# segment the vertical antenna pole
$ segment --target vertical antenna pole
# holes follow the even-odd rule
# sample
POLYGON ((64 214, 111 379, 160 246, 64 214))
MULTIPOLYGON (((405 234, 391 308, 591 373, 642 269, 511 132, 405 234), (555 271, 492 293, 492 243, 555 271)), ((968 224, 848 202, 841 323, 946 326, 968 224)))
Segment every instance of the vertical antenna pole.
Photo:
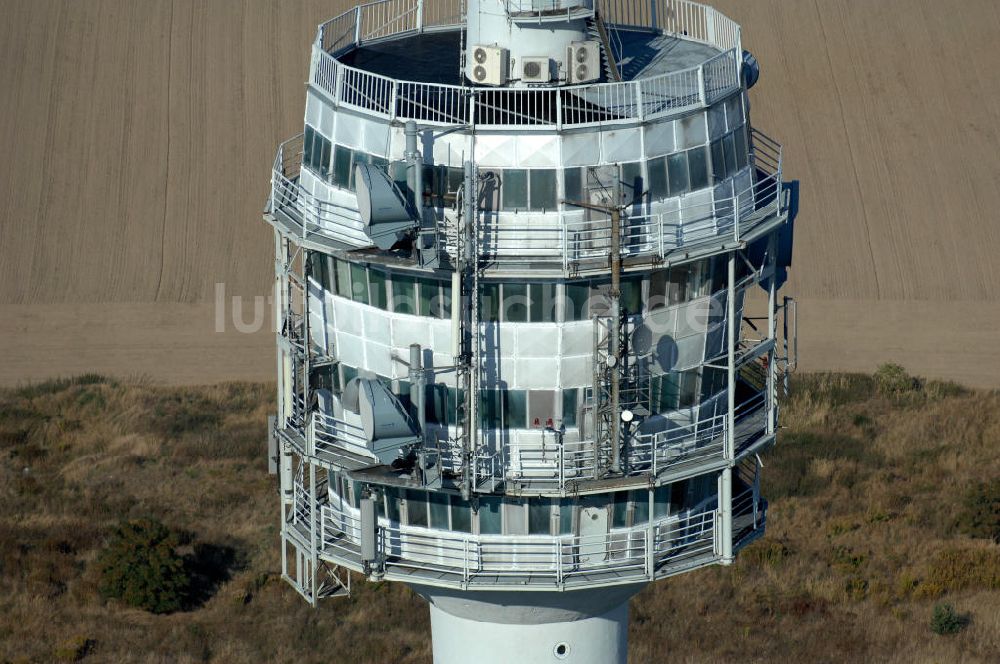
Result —
POLYGON ((622 321, 620 296, 621 292, 621 235, 620 186, 617 178, 613 190, 614 202, 611 211, 611 303, 612 321, 609 342, 609 355, 615 358, 615 364, 611 369, 610 401, 611 417, 611 461, 610 470, 614 473, 621 472, 620 446, 621 438, 620 399, 620 379, 623 361, 627 361, 622 355, 620 339, 622 321))
POLYGON ((727 296, 727 388, 726 444, 725 455, 729 465, 721 472, 719 492, 719 506, 721 519, 720 548, 721 563, 725 565, 731 564, 733 559, 732 473, 735 454, 735 345, 737 330, 735 301, 736 251, 729 253, 727 276, 728 287, 727 296))
POLYGON ((423 226, 423 188, 422 157, 419 149, 417 125, 415 121, 409 119, 404 127, 406 149, 405 158, 408 165, 408 184, 413 194, 412 204, 421 227, 423 226))

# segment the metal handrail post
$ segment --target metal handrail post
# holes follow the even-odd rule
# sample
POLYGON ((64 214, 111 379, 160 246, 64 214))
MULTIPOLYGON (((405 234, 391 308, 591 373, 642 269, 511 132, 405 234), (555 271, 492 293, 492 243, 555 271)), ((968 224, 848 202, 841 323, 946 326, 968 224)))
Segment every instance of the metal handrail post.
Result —
POLYGON ((417 0, 416 7, 417 16, 416 17, 416 29, 418 33, 422 33, 424 28, 423 27, 424 20, 423 16, 424 12, 424 0, 417 0))
POLYGON ((357 5, 355 8, 355 18, 354 41, 355 46, 360 45, 361 39, 362 11, 362 5, 357 5))

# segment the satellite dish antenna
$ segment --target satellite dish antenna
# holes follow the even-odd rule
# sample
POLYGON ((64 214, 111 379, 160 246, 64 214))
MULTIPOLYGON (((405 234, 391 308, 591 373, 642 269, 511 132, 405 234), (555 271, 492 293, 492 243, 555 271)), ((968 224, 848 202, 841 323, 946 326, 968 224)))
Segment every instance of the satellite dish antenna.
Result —
POLYGON ((365 232, 374 244, 380 249, 387 250, 406 236, 409 231, 417 226, 417 221, 410 212, 403 196, 385 170, 372 165, 362 163, 356 166, 356 175, 358 207, 365 232))

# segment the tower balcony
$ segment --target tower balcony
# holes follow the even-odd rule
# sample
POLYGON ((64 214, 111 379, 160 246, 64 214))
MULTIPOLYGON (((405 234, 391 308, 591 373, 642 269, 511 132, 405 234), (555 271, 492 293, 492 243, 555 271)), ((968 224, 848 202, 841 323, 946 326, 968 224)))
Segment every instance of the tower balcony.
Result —
MULTIPOLYGON (((633 434, 621 450, 622 471, 610 475, 599 460, 606 453, 592 436, 574 428, 567 433, 548 429, 515 440, 503 431, 482 430, 484 436, 498 438, 495 444, 475 456, 474 487, 485 494, 501 490, 505 495, 558 496, 581 495, 661 485, 720 470, 765 448, 773 442, 776 401, 767 384, 767 369, 760 360, 772 347, 773 341, 741 345, 736 361, 737 380, 732 419, 726 411, 727 394, 725 390, 687 412, 663 413, 662 423, 653 430, 633 434), (726 449, 732 426, 732 457, 726 449)), ((330 471, 343 472, 356 481, 415 489, 426 488, 408 471, 397 471, 382 465, 368 449, 368 443, 360 425, 318 410, 307 410, 303 416, 294 408, 290 420, 278 425, 277 435, 297 454, 330 471)), ((455 440, 456 430, 442 430, 439 443, 426 443, 439 457, 446 487, 458 488, 457 479, 462 471, 462 450, 455 440)))
MULTIPOLYGON (((486 535, 404 524, 383 515, 376 518, 374 538, 380 578, 438 587, 481 590, 551 591, 633 584, 660 579, 721 561, 721 511, 714 499, 692 509, 650 519, 645 523, 588 535, 486 535)), ((362 559, 363 524, 361 510, 337 495, 316 499, 297 481, 286 534, 302 548, 308 550, 311 538, 320 559, 367 575, 372 570, 362 559)), ((737 551, 764 533, 767 507, 756 482, 734 486, 732 548, 737 551)))
MULTIPOLYGON (((789 201, 782 182, 782 145, 753 128, 747 166, 723 186, 711 187, 659 202, 634 205, 621 215, 621 253, 624 269, 647 269, 650 264, 675 263, 740 248, 785 223, 789 201)), ((571 205, 561 204, 553 212, 520 214, 501 212, 484 213, 478 251, 490 273, 530 273, 536 277, 568 277, 598 275, 606 272, 611 246, 611 218, 607 214, 591 220, 571 205)), ((302 139, 301 134, 280 145, 273 165, 271 190, 265 217, 282 233, 294 237, 304 248, 332 252, 369 248, 372 244, 364 232, 355 193, 344 190, 337 203, 313 193, 303 184, 302 139)), ((439 248, 446 265, 455 259, 457 249, 458 211, 445 207, 435 214, 433 231, 440 240, 439 248)))

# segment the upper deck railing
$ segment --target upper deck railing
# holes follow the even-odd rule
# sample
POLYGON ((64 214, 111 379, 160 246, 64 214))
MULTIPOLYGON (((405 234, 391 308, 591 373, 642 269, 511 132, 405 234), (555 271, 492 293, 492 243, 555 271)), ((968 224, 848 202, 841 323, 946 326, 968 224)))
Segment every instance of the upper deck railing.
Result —
POLYGON ((660 32, 715 47, 720 53, 698 66, 636 80, 571 86, 527 88, 489 88, 398 80, 344 64, 336 58, 367 43, 431 31, 461 28, 458 2, 426 3, 422 0, 386 0, 360 5, 319 26, 309 80, 330 96, 335 104, 390 120, 408 120, 437 125, 474 125, 484 128, 544 129, 634 123, 681 113, 711 104, 741 89, 742 50, 739 25, 711 7, 686 0, 599 0, 596 5, 606 24, 615 29, 660 32))

